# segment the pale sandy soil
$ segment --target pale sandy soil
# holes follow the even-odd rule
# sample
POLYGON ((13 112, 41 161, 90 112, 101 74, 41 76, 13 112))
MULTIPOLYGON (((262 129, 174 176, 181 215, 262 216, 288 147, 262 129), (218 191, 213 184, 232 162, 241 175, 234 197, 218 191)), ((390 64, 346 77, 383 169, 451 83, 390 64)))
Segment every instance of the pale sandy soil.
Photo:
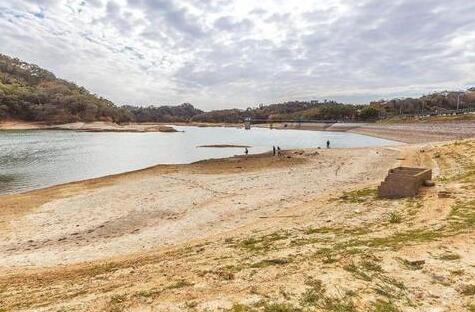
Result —
POLYGON ((161 166, 136 172, 65 185, 18 195, 0 196, 0 311, 200 311, 473 311, 475 306, 475 140, 360 149, 288 151, 282 158, 262 155, 210 161, 178 166, 161 166), (389 169, 399 165, 433 167, 437 187, 424 189, 413 199, 381 200, 374 195, 376 187, 389 169))
MULTIPOLYGON (((130 175, 108 185, 82 192, 63 198, 54 199, 9 220, 0 240, 0 250, 3 256, 0 260, 0 266, 31 265, 54 265, 109 257, 207 236, 242 226, 260 217, 279 212, 289 206, 304 202, 310 197, 321 194, 337 187, 342 188, 364 179, 381 178, 386 171, 386 161, 397 162, 397 148, 382 148, 368 152, 364 149, 319 151, 313 156, 304 156, 317 151, 307 151, 303 155, 291 154, 292 158, 264 156, 234 159, 236 170, 211 174, 207 172, 190 172, 192 167, 183 166, 183 170, 162 173, 161 168, 130 175), (248 162, 271 163, 267 171, 244 170, 248 162), (274 168, 274 162, 286 165, 274 168), (366 175, 371 168, 374 175, 366 175)), ((212 161, 206 165, 220 167, 219 161, 212 161)), ((179 167, 173 166, 162 166, 168 171, 179 167)))
MULTIPOLYGON (((431 122, 369 123, 304 123, 300 124, 296 123, 287 123, 259 124, 251 125, 254 127, 271 127, 275 129, 295 129, 325 131, 335 131, 350 132, 367 135, 397 141, 408 143, 424 143, 440 141, 447 141, 457 139, 471 138, 475 136, 475 119, 463 120, 458 120, 442 119, 431 122)), ((124 125, 120 125, 109 122, 99 122, 85 123, 81 122, 58 125, 47 125, 43 123, 31 123, 16 121, 0 122, 0 130, 20 130, 43 129, 59 129, 81 131, 104 132, 175 132, 175 128, 159 123, 132 123, 124 125)), ((204 127, 242 127, 242 124, 202 123, 176 123, 176 125, 182 125, 204 127)))
POLYGON ((141 124, 134 123, 122 125, 110 122, 92 122, 88 123, 82 122, 54 125, 49 125, 39 122, 35 123, 16 121, 10 121, 6 122, 0 122, 0 130, 28 130, 41 129, 43 130, 48 129, 71 130, 77 131, 98 132, 176 132, 176 130, 172 127, 161 124, 147 123, 139 123, 141 124))
POLYGON ((295 129, 325 131, 333 131, 350 132, 367 135, 397 141, 408 143, 425 143, 439 141, 447 141, 457 139, 471 138, 475 136, 475 120, 442 120, 431 122, 369 123, 353 123, 349 122, 341 123, 280 123, 253 125, 259 127, 271 127, 275 129, 295 129))

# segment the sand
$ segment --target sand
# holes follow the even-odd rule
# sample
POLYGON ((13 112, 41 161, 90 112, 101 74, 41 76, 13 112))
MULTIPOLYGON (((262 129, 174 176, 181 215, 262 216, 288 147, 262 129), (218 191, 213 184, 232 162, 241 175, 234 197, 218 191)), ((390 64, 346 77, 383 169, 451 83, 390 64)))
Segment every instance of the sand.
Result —
POLYGON ((330 311, 370 311, 381 307, 414 311, 465 311, 474 305, 475 255, 475 173, 475 140, 457 142, 412 144, 371 148, 285 151, 282 157, 267 154, 206 161, 188 165, 164 165, 129 173, 63 185, 17 195, 0 196, 0 307, 5 310, 52 311, 238 311, 297 311, 302 308, 330 311), (428 167, 434 170, 436 187, 423 189, 418 197, 412 199, 380 200, 375 197, 375 189, 389 169, 398 165, 428 167))
POLYGON ((378 123, 366 123, 362 122, 356 123, 349 122, 341 123, 280 123, 257 125, 253 126, 266 127, 271 127, 275 129, 299 129, 304 130, 327 131, 349 132, 372 136, 406 143, 422 143, 446 141, 457 139, 471 138, 475 136, 475 120, 440 120, 437 122, 422 122, 378 123))
POLYGON ((0 130, 68 130, 88 132, 177 132, 177 130, 170 126, 156 123, 133 123, 122 125, 110 122, 93 122, 87 123, 83 122, 79 122, 63 124, 56 124, 52 125, 40 122, 6 121, 8 122, 0 122, 0 130))
MULTIPOLYGON (((475 119, 469 119, 453 120, 447 117, 433 122, 428 121, 422 122, 418 122, 412 121, 388 123, 381 122, 377 123, 366 123, 362 122, 354 123, 350 122, 338 123, 283 123, 259 124, 251 125, 254 127, 261 127, 277 129, 295 129, 321 131, 328 131, 349 132, 372 136, 407 143, 421 143, 447 141, 458 139, 470 138, 475 136, 475 119)), ((79 122, 67 124, 55 125, 49 125, 39 122, 35 123, 16 121, 10 121, 6 122, 0 122, 0 130, 19 130, 52 129, 97 132, 177 132, 173 127, 160 123, 131 123, 124 125, 120 125, 109 122, 95 122, 89 123, 79 122)), ((242 124, 206 123, 195 123, 174 123, 178 125, 205 127, 242 127, 242 124)), ((228 146, 205 146, 208 147, 234 147, 233 143, 228 146)))

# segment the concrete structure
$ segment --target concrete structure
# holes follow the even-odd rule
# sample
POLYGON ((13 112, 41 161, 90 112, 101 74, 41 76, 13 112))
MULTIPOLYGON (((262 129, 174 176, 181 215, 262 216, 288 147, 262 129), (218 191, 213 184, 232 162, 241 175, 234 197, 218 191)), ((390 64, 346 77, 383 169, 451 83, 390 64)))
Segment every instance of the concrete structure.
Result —
POLYGON ((378 188, 378 195, 382 198, 398 198, 415 196, 420 188, 426 180, 431 180, 432 176, 432 172, 431 169, 421 168, 397 167, 389 170, 388 175, 378 188))
POLYGON ((244 119, 245 128, 246 130, 250 130, 251 128, 251 119, 252 118, 248 117, 244 119))

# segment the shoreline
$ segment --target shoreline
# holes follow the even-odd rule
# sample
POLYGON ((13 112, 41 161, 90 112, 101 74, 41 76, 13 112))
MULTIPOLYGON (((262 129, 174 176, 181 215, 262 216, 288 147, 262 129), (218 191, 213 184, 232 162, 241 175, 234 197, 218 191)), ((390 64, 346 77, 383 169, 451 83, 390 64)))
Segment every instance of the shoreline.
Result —
POLYGON ((36 130, 60 130, 67 131, 90 132, 113 132, 136 133, 159 132, 170 133, 179 132, 168 124, 162 123, 138 123, 122 125, 109 122, 93 122, 89 123, 81 122, 53 125, 40 122, 23 122, 13 121, 11 122, 0 122, 0 131, 11 131, 15 130, 19 131, 36 130))
MULTIPOLYGON (((421 143, 439 141, 447 141, 475 137, 475 120, 455 120, 429 122, 385 123, 306 123, 300 125, 295 123, 256 124, 252 127, 269 128, 277 130, 304 130, 328 132, 347 132, 354 133, 406 143, 421 143)), ((8 122, 0 123, 0 130, 64 130, 98 132, 135 132, 139 133, 148 132, 177 132, 172 126, 215 127, 229 127, 242 128, 243 124, 207 123, 186 123, 182 122, 168 123, 133 123, 126 125, 119 125, 111 123, 102 122, 84 123, 78 123, 59 125, 47 125, 42 123, 8 122)))

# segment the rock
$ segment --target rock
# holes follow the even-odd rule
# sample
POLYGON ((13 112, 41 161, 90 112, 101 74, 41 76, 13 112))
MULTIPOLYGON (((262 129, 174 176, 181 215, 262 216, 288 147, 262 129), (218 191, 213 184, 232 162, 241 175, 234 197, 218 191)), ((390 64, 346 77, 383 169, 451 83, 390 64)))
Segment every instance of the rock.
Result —
POLYGON ((159 132, 176 132, 178 131, 174 128, 169 126, 160 126, 158 129, 159 132))
POLYGON ((430 180, 424 180, 424 186, 430 187, 434 187, 435 185, 434 181, 430 180))

